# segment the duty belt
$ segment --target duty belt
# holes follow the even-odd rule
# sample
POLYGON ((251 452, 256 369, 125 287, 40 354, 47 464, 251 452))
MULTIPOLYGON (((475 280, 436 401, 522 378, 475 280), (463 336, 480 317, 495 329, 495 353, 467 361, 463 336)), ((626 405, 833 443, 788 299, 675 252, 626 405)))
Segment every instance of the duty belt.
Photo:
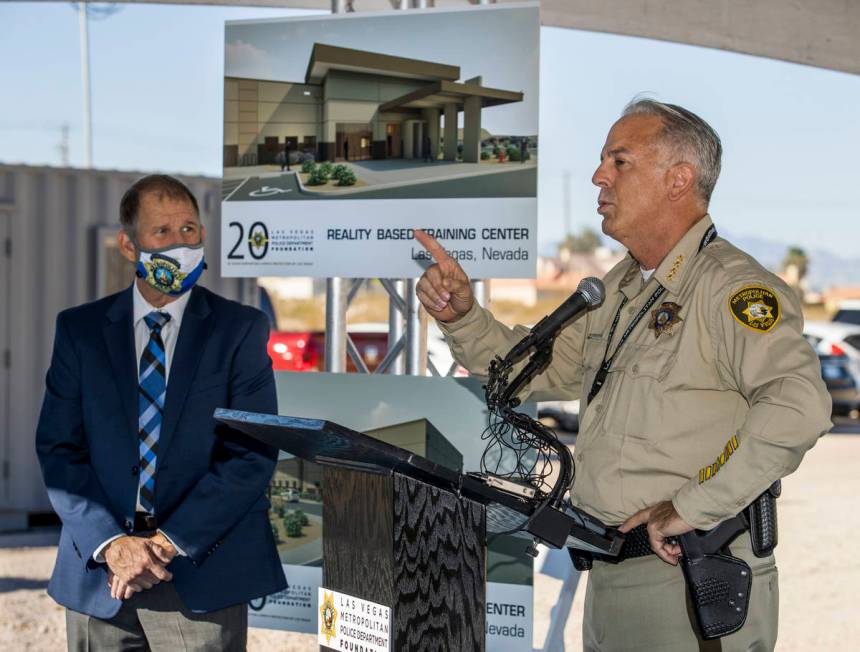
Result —
MULTIPOLYGON (((682 550, 681 564, 700 634, 706 640, 719 638, 738 631, 744 624, 749 604, 752 575, 749 565, 742 559, 732 556, 728 546, 741 532, 750 531, 753 552, 758 558, 771 554, 777 543, 776 499, 781 492, 781 484, 778 480, 738 515, 723 522, 710 531, 691 531, 677 538, 682 550)), ((652 554, 646 525, 642 524, 626 533, 625 540, 617 558, 568 549, 574 565, 580 571, 591 569, 594 560, 615 563, 652 554)))

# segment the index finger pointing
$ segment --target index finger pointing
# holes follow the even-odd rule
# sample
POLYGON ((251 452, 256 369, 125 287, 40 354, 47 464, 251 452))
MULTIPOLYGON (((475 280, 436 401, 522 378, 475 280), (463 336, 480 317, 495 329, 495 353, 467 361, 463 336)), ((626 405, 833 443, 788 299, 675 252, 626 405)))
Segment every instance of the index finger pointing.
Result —
POLYGON ((448 254, 444 248, 434 237, 420 229, 415 229, 414 233, 416 238, 419 242, 431 255, 435 261, 440 263, 444 261, 453 260, 448 254))

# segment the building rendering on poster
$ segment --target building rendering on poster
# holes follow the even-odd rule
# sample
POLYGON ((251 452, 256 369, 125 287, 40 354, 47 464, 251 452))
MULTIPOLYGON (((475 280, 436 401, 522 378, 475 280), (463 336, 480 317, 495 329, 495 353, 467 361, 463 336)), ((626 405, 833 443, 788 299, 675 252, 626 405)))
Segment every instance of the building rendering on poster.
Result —
POLYGON ((525 3, 505 6, 389 13, 366 16, 346 15, 322 18, 231 22, 226 25, 222 209, 222 259, 224 276, 415 277, 428 265, 428 255, 412 238, 415 227, 432 232, 474 278, 535 276, 537 203, 539 14, 537 4, 525 3))

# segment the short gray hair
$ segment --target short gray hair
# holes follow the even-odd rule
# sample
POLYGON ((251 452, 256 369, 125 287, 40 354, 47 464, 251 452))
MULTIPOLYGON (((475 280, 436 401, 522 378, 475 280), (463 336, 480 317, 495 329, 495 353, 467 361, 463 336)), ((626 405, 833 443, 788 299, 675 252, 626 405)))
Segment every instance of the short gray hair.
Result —
POLYGON ((634 98, 624 109, 622 116, 647 115, 660 117, 664 125, 660 135, 682 160, 695 166, 698 174, 696 184, 698 193, 707 206, 721 171, 722 144, 715 130, 700 117, 688 110, 677 105, 664 103, 649 98, 634 98))
POLYGON ((199 220, 199 209, 197 200, 188 187, 180 180, 172 176, 161 174, 151 174, 137 180, 123 195, 120 205, 120 223, 125 233, 134 239, 137 235, 137 227, 138 215, 141 199, 146 193, 155 193, 159 198, 166 197, 175 200, 188 200, 199 220))

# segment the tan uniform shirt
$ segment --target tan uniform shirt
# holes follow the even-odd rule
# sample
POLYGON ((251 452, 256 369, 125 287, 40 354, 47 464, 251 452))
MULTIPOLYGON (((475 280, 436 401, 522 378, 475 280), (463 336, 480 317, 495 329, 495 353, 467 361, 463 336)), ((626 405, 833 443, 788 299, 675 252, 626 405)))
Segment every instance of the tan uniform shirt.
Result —
MULTIPOLYGON (((580 428, 575 451, 576 473, 571 493, 573 503, 610 525, 617 525, 642 508, 670 498, 682 519, 696 528, 707 529, 736 514, 776 480, 795 470, 806 451, 830 428, 831 401, 822 379, 816 354, 802 336, 801 306, 793 291, 749 256, 719 237, 699 252, 700 243, 712 222, 706 215, 687 232, 645 284, 636 261, 630 255, 605 276, 606 296, 604 304, 568 326, 556 341, 551 365, 522 392, 521 397, 536 400, 581 398, 580 428), (608 350, 611 357, 623 332, 660 283, 666 290, 629 336, 612 363, 604 386, 591 405, 585 401, 607 349, 606 337, 623 297, 628 299, 608 350)), ((440 325, 458 362, 475 374, 485 375, 493 355, 503 355, 529 330, 505 327, 477 304, 457 322, 440 325)))

